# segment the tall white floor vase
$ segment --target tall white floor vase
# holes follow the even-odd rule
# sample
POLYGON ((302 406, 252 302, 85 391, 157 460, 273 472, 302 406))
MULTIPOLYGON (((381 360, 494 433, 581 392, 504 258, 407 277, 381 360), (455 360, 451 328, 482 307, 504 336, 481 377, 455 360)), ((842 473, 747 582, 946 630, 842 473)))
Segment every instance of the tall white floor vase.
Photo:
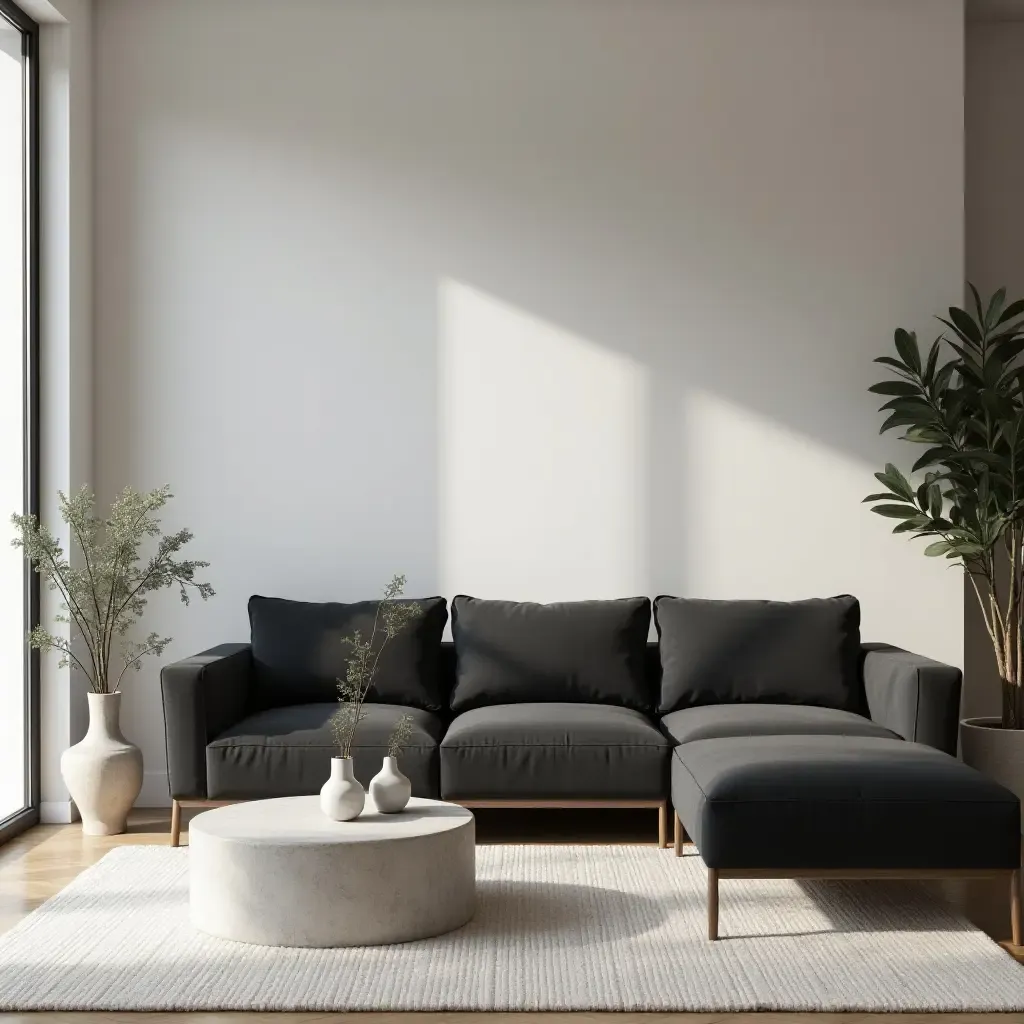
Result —
POLYGON ((65 750, 61 758, 61 770, 64 781, 82 819, 83 832, 88 835, 111 835, 123 833, 126 829, 127 814, 140 793, 143 777, 143 762, 141 750, 124 737, 119 724, 121 692, 103 694, 88 692, 89 717, 88 730, 83 740, 65 750))

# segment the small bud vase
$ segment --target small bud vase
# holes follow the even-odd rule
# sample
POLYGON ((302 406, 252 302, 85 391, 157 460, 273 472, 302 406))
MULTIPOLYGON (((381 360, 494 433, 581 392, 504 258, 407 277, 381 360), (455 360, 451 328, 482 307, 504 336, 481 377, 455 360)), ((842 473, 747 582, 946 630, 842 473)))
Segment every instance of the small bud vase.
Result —
POLYGON ((397 758, 393 756, 386 756, 383 761, 382 770, 371 780, 369 788, 371 798, 379 813, 397 813, 405 808, 411 797, 411 781, 398 769, 397 758))
POLYGON ((127 816, 140 792, 143 779, 143 763, 141 751, 123 736, 119 723, 121 692, 110 693, 88 692, 89 724, 85 737, 78 743, 66 749, 61 756, 61 773, 69 793, 81 817, 83 834, 97 836, 125 833, 127 816))
POLYGON ((355 819, 362 812, 365 801, 365 793, 360 783, 355 779, 352 757, 331 757, 331 775, 320 791, 320 803, 323 814, 336 821, 347 821, 355 819))

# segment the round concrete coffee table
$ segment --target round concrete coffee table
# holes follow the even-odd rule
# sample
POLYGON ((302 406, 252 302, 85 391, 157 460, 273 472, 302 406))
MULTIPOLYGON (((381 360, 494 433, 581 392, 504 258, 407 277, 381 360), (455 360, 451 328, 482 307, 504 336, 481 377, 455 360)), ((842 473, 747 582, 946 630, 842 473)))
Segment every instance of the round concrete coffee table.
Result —
POLYGON ((473 916, 475 900, 475 823, 472 813, 456 804, 413 798, 404 812, 386 815, 372 811, 372 804, 353 822, 334 822, 321 813, 317 796, 242 802, 204 812, 191 821, 189 832, 190 912, 193 927, 218 937, 267 946, 330 947, 397 943, 441 934, 464 925, 473 916))

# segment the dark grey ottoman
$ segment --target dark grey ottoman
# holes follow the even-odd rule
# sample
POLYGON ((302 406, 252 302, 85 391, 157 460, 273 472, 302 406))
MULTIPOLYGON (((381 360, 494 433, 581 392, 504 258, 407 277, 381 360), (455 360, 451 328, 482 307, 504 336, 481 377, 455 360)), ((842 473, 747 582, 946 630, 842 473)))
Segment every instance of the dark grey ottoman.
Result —
POLYGON ((930 747, 901 740, 871 737, 790 735, 719 738, 683 743, 674 750, 671 783, 676 819, 676 854, 681 854, 681 826, 687 830, 709 870, 709 938, 717 938, 718 883, 721 878, 764 877, 873 878, 1003 875, 1010 882, 1013 943, 1021 943, 1020 878, 1021 853, 1020 802, 1012 793, 952 757, 930 747))

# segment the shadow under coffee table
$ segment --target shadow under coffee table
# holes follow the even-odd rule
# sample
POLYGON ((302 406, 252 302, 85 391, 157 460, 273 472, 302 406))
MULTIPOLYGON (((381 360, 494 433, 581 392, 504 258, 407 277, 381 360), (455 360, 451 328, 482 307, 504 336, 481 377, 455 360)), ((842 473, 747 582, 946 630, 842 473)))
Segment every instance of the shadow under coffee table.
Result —
POLYGON ((309 796, 238 803, 201 813, 189 825, 190 922, 199 930, 218 937, 267 946, 324 947, 389 944, 433 936, 458 928, 471 920, 475 906, 475 822, 470 810, 445 802, 413 798, 404 812, 386 815, 369 808, 353 822, 334 822, 321 812, 318 797, 309 796))

